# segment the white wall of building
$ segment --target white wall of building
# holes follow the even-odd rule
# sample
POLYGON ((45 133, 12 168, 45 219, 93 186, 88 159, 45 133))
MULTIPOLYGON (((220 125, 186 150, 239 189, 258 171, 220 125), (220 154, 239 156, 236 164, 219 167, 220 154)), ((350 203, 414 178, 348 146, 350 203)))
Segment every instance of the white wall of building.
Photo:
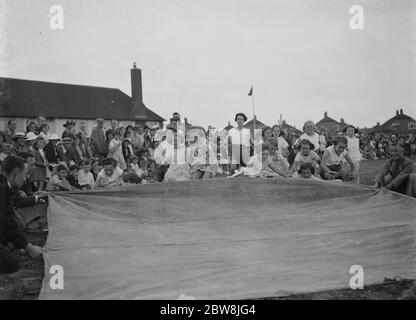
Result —
MULTIPOLYGON (((0 131, 5 131, 7 127, 7 123, 9 119, 14 119, 17 124, 16 132, 26 132, 26 126, 29 120, 34 120, 27 118, 10 118, 0 117, 0 131)), ((57 133, 60 137, 65 129, 62 125, 69 119, 56 119, 48 121, 49 127, 49 133, 57 133)), ((75 132, 78 132, 81 123, 84 122, 86 126, 88 134, 90 134, 93 128, 96 124, 96 120, 71 119, 76 122, 75 128, 75 132)), ((119 121, 119 126, 125 127, 129 125, 135 125, 135 121, 119 121)), ((104 123, 104 128, 107 129, 111 128, 110 120, 104 123)), ((154 125, 158 124, 158 122, 149 121, 145 123, 150 127, 154 125)))

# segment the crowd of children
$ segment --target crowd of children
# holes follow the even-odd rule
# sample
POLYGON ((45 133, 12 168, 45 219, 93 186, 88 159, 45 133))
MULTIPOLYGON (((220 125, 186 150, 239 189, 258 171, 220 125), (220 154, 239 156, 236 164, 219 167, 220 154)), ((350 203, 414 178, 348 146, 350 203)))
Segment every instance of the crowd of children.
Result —
POLYGON ((373 136, 359 135, 353 126, 349 126, 335 137, 330 138, 319 132, 312 121, 305 121, 302 135, 296 136, 284 130, 278 125, 262 127, 258 136, 243 125, 248 119, 242 112, 235 116, 236 126, 230 130, 206 130, 202 127, 187 128, 182 122, 179 113, 174 113, 170 124, 163 130, 157 126, 134 126, 120 127, 115 119, 111 121, 111 128, 106 130, 103 126, 105 120, 100 118, 90 134, 86 132, 85 126, 80 126, 76 132, 74 121, 68 121, 64 124, 65 130, 61 137, 50 132, 46 117, 40 116, 29 122, 25 132, 16 132, 16 123, 13 119, 9 120, 6 132, 0 134, 0 162, 9 155, 30 153, 35 161, 30 165, 27 181, 33 191, 66 191, 80 189, 91 189, 123 185, 127 183, 145 183, 199 179, 209 179, 216 176, 287 177, 349 181, 360 183, 360 161, 367 159, 375 159, 389 156, 391 145, 399 144, 403 146, 405 155, 415 152, 415 138, 411 133, 408 137, 386 136, 380 133, 373 136))

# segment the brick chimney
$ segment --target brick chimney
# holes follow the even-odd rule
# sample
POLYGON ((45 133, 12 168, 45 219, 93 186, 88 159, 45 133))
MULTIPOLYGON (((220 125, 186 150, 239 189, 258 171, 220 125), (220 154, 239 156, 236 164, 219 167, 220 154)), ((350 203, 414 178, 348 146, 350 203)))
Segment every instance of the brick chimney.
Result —
POLYGON ((399 115, 399 110, 396 110, 396 116, 399 115))
POLYGON ((345 122, 343 118, 341 118, 340 121, 341 124, 344 124, 345 122))
POLYGON ((324 113, 324 117, 325 119, 328 115, 327 111, 325 111, 324 113))
POLYGON ((400 109, 400 115, 403 115, 403 109, 400 109))
POLYGON ((136 63, 133 63, 133 67, 131 70, 131 81, 132 99, 133 103, 138 101, 143 102, 142 89, 142 79, 141 70, 136 67, 136 63))

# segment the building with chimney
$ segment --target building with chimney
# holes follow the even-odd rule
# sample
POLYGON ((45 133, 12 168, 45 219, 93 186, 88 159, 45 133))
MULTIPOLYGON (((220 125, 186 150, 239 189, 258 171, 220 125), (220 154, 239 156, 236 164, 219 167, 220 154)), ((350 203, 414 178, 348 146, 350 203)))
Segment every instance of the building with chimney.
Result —
POLYGON ((136 125, 144 125, 153 126, 157 124, 162 127, 165 120, 160 116, 145 106, 143 102, 142 83, 142 72, 134 64, 131 70, 131 97, 119 89, 102 87, 58 83, 0 77, 0 131, 6 130, 8 119, 15 119, 17 123, 16 132, 25 132, 28 120, 34 119, 40 114, 47 118, 51 133, 61 134, 64 129, 63 125, 68 119, 76 122, 75 130, 79 128, 80 124, 84 123, 89 133, 95 125, 97 117, 106 119, 105 128, 110 128, 110 120, 114 119, 119 121, 119 126, 136 125))
POLYGON ((416 120, 409 116, 403 113, 403 109, 399 109, 401 110, 396 110, 396 115, 388 120, 381 125, 379 121, 374 127, 370 128, 367 132, 370 134, 375 133, 398 134, 403 134, 416 133, 416 120))
POLYGON ((326 110, 324 113, 324 117, 319 121, 315 124, 318 129, 323 130, 329 133, 337 133, 344 130, 349 124, 346 123, 342 117, 339 122, 332 118, 328 116, 328 114, 326 110))

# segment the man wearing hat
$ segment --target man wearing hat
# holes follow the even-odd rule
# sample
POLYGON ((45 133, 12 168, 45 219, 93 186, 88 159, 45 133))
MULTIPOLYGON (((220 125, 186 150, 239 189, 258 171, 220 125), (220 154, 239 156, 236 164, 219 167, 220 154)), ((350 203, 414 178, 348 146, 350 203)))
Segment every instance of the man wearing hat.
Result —
POLYGON ((23 152, 27 152, 28 150, 28 149, 25 142, 26 136, 24 132, 18 132, 14 134, 13 139, 14 143, 15 153, 23 152))
POLYGON ((57 144, 59 140, 59 136, 55 133, 49 137, 49 141, 46 145, 43 150, 44 150, 46 158, 49 164, 53 166, 58 164, 59 162, 59 155, 58 151, 57 144))
POLYGON ((75 127, 76 122, 72 121, 73 120, 69 120, 63 125, 65 128, 65 129, 62 135, 62 139, 68 137, 74 140, 75 139, 75 135, 73 131, 74 125, 75 127))
POLYGON ((37 136, 36 134, 32 132, 28 132, 26 135, 26 139, 25 139, 28 153, 29 152, 34 153, 35 149, 33 145, 34 145, 35 141, 36 143, 37 136))
POLYGON ((108 148, 104 130, 103 127, 105 120, 102 118, 98 118, 96 127, 94 127, 91 133, 92 151, 93 149, 94 156, 99 158, 102 159, 107 157, 108 152, 108 148))

